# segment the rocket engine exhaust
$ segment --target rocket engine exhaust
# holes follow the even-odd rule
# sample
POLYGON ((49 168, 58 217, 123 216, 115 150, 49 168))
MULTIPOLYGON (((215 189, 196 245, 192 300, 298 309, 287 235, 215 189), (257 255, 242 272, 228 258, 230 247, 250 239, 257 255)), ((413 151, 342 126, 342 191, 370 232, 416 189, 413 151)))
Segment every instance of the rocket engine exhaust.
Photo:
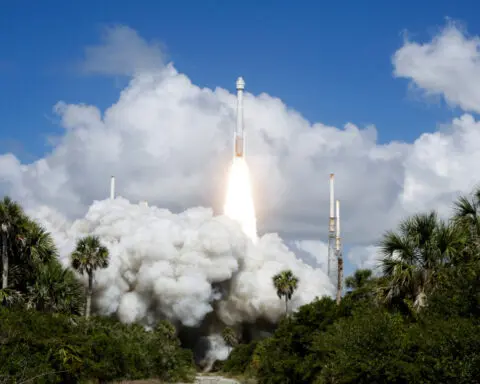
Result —
POLYGON ((229 172, 229 179, 227 185, 226 198, 224 208, 224 214, 237 222, 241 225, 244 232, 254 243, 257 239, 256 218, 253 200, 249 169, 245 159, 245 137, 243 121, 243 93, 245 86, 245 82, 241 76, 236 81, 237 95, 237 119, 233 137, 234 141, 234 145, 233 162, 229 172))

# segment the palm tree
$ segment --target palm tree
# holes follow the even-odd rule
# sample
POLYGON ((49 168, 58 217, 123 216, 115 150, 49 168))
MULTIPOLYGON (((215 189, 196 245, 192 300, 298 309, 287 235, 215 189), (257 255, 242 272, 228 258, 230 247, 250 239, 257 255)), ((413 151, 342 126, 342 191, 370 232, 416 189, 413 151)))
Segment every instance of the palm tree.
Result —
POLYGON ((1 303, 8 306, 16 305, 23 306, 24 302, 24 298, 22 294, 18 291, 13 289, 7 288, 3 289, 0 289, 0 303, 1 303))
POLYGON ((11 251, 11 247, 19 227, 24 219, 24 212, 20 205, 13 201, 8 197, 4 197, 2 201, 0 201, 0 224, 1 240, 2 248, 1 246, 2 260, 2 289, 6 289, 8 286, 9 258, 9 254, 11 251))
POLYGON ((477 232, 480 231, 480 225, 479 227, 480 219, 480 188, 478 188, 469 196, 460 196, 454 204, 454 211, 456 219, 464 219, 475 228, 477 232))
POLYGON ((372 276, 372 270, 368 269, 359 269, 357 270, 356 270, 353 276, 350 276, 345 279, 345 283, 347 288, 353 290, 364 288, 370 281, 372 276))
POLYGON ((277 292, 279 298, 285 297, 285 304, 286 316, 288 313, 288 302, 297 288, 298 284, 298 277, 294 276, 291 270, 286 270, 277 274, 272 278, 274 286, 277 292))
POLYGON ((454 222, 465 231, 467 232, 469 237, 468 246, 464 255, 465 256, 477 256, 480 245, 480 188, 477 188, 472 194, 471 196, 460 196, 454 204, 454 222))
POLYGON ((58 254, 54 241, 51 235, 43 226, 32 220, 26 219, 24 222, 18 237, 23 248, 23 255, 30 265, 35 265, 48 263, 57 258, 58 254))
POLYGON ((374 304, 378 286, 381 281, 377 278, 373 277, 373 272, 369 269, 357 269, 353 275, 346 278, 345 280, 345 284, 348 291, 346 294, 350 299, 357 302, 366 300, 374 304))
POLYGON ((426 214, 415 215, 401 222, 399 226, 399 232, 387 231, 380 243, 382 257, 381 264, 384 276, 383 283, 380 287, 379 292, 380 298, 390 303, 399 299, 405 303, 409 302, 413 304, 414 309, 419 309, 425 305, 426 296, 429 290, 433 289, 435 285, 435 275, 439 268, 452 260, 463 251, 465 244, 465 234, 454 224, 447 224, 439 219, 434 211, 426 214))
POLYGON ((231 348, 233 348, 238 342, 235 332, 232 328, 228 327, 225 327, 222 331, 222 337, 228 348, 228 353, 230 353, 231 348))
POLYGON ((98 236, 87 236, 86 237, 79 239, 75 249, 71 256, 72 267, 82 275, 85 271, 88 276, 88 287, 86 301, 86 309, 85 314, 86 318, 90 318, 92 291, 93 293, 93 279, 95 270, 99 268, 106 268, 109 264, 109 253, 107 248, 101 244, 98 236))
POLYGON ((53 239, 50 233, 46 231, 44 227, 26 217, 21 224, 16 235, 16 241, 12 245, 13 257, 11 261, 12 265, 9 272, 9 279, 19 291, 25 292, 28 286, 34 284, 37 277, 38 268, 55 260, 57 260, 58 252, 53 239))
POLYGON ((35 283, 28 287, 27 295, 27 307, 46 312, 52 312, 78 315, 82 313, 82 308, 85 302, 83 287, 74 274, 70 269, 63 268, 57 260, 38 266, 35 283))

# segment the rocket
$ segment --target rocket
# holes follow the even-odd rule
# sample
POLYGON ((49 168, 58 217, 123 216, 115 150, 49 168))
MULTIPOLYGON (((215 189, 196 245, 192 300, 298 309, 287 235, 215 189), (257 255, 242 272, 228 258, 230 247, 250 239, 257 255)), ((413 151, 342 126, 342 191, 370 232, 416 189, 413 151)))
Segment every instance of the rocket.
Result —
POLYGON ((234 133, 234 157, 238 157, 243 158, 245 155, 245 136, 243 122, 243 94, 245 86, 245 82, 242 77, 239 77, 236 82, 237 96, 237 116, 236 127, 234 133))
POLYGON ((330 214, 329 227, 329 231, 332 236, 335 232, 335 209, 334 188, 334 175, 332 172, 330 175, 330 214))
POLYGON ((110 199, 113 200, 115 199, 115 177, 113 176, 111 176, 110 187, 110 199))

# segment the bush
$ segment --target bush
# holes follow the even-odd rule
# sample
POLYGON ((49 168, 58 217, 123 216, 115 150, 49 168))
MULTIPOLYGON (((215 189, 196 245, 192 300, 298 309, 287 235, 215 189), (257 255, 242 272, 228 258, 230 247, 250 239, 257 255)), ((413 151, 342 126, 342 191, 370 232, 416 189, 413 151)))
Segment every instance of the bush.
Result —
POLYGON ((339 320, 325 333, 317 335, 312 347, 312 353, 316 356, 321 358, 322 366, 319 370, 319 375, 315 383, 401 383, 415 382, 412 378, 411 372, 413 359, 403 353, 406 340, 406 328, 403 318, 399 315, 394 315, 381 310, 358 312, 352 317, 339 320))
POLYGON ((258 342, 254 341, 248 344, 240 344, 235 347, 230 354, 228 358, 224 363, 222 369, 225 373, 226 372, 233 374, 243 374, 251 364, 253 354, 258 342))
POLYGON ((384 383, 476 383, 480 375, 480 328, 473 320, 458 318, 445 320, 432 317, 417 323, 409 323, 398 314, 393 314, 380 310, 365 311, 347 319, 341 319, 325 333, 317 336, 311 351, 322 361, 323 365, 315 383, 384 383))
POLYGON ((429 313, 434 313, 446 319, 452 317, 457 317, 476 318, 480 317, 480 259, 454 267, 449 267, 442 270, 437 276, 438 285, 428 300, 427 304, 429 313))
POLYGON ((88 321, 82 318, 48 314, 32 311, 16 311, 0 309, 0 362, 0 379, 5 378, 7 382, 22 381, 36 377, 35 383, 74 383, 90 379, 97 379, 101 382, 123 379, 139 379, 155 377, 164 380, 192 380, 194 373, 192 352, 181 349, 172 325, 165 322, 160 323, 152 332, 148 332, 138 325, 125 325, 110 319, 92 318, 88 321))
POLYGON ((287 377, 289 383, 305 383, 312 382, 321 368, 319 364, 318 356, 312 354, 311 350, 312 344, 317 334, 327 329, 336 319, 351 316, 353 309, 372 305, 368 295, 358 296, 351 295, 339 306, 330 298, 317 299, 311 303, 303 306, 289 318, 283 320, 279 325, 273 336, 263 340, 246 345, 240 345, 234 348, 229 358, 224 364, 223 371, 235 374, 254 374, 260 383, 272 384, 276 383, 284 384, 287 377))
POLYGON ((446 320, 434 317, 420 323, 413 325, 409 331, 410 353, 416 355, 416 364, 418 364, 422 380, 433 383, 480 383, 480 327, 477 320, 461 318, 450 318, 446 320))
POLYGON ((317 359, 310 356, 310 349, 315 335, 324 330, 340 316, 348 315, 350 311, 344 311, 344 307, 337 307, 334 301, 329 298, 322 298, 303 306, 289 318, 282 321, 272 337, 261 341, 254 352, 253 366, 256 370, 256 376, 261 384, 285 383, 287 377, 290 383, 308 383, 317 375, 317 359))

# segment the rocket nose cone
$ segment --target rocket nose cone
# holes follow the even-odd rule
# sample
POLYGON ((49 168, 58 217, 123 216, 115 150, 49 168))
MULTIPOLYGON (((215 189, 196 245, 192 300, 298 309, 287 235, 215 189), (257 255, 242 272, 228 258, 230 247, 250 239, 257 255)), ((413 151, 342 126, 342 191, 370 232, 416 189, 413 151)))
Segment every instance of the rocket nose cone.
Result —
POLYGON ((236 86, 237 90, 243 90, 245 86, 245 82, 243 78, 244 77, 239 77, 236 82, 236 86))

